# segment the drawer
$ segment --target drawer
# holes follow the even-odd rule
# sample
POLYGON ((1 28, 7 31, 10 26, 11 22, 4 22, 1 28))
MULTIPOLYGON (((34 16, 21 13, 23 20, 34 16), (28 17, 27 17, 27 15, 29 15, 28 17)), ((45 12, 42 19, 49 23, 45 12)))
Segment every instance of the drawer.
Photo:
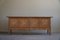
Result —
POLYGON ((30 28, 13 28, 15 29, 26 30, 30 30, 30 28))

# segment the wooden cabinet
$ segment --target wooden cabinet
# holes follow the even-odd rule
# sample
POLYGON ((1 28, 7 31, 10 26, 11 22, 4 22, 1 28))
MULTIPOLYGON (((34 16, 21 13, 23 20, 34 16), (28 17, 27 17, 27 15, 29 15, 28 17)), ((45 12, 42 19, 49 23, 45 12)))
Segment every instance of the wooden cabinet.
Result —
POLYGON ((12 16, 8 16, 9 20, 8 21, 8 26, 9 32, 11 32, 15 29, 24 30, 47 30, 47 33, 51 33, 51 17, 24 17, 12 16))

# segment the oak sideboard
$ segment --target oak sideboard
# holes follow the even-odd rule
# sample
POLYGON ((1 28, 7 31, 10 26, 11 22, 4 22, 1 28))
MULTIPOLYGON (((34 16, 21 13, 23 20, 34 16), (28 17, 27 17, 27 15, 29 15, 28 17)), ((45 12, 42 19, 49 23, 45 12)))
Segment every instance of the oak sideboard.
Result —
POLYGON ((10 33, 14 31, 15 30, 47 30, 47 33, 51 33, 51 17, 41 17, 31 16, 33 17, 29 16, 8 16, 8 29, 9 31, 8 32, 10 33))

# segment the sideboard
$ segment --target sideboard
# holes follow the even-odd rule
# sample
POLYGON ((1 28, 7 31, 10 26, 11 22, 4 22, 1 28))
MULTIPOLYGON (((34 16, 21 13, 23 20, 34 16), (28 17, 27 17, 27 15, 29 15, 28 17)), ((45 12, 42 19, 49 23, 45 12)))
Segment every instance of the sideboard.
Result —
POLYGON ((31 16, 33 17, 29 16, 8 16, 8 29, 9 31, 8 32, 10 33, 14 31, 15 29, 20 30, 47 30, 47 33, 51 33, 51 17, 41 17, 31 16))

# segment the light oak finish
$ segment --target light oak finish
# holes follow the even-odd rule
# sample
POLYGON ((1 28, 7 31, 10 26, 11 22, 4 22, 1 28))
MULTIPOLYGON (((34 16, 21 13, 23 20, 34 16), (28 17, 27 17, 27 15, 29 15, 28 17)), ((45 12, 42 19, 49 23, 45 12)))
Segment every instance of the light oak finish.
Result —
POLYGON ((51 17, 25 17, 27 16, 24 17, 20 16, 22 17, 16 16, 8 16, 8 27, 9 33, 13 32, 15 29, 20 30, 47 30, 47 33, 51 33, 51 17))

